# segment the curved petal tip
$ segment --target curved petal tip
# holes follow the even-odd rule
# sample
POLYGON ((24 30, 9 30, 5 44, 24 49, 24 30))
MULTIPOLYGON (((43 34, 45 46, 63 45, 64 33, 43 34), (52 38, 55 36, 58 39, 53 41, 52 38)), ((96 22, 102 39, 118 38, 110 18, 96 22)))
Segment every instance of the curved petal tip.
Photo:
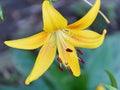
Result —
POLYGON ((27 79, 26 78, 25 84, 28 85, 30 84, 30 81, 27 79))
POLYGON ((79 70, 77 73, 73 73, 73 74, 75 77, 79 77, 81 73, 79 70))
POLYGON ((30 84, 32 80, 30 80, 29 76, 25 81, 25 85, 29 85, 30 84))

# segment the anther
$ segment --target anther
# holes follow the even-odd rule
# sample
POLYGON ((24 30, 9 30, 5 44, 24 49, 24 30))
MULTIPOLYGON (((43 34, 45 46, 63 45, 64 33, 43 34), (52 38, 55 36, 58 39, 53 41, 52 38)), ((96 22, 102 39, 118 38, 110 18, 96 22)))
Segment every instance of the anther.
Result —
POLYGON ((62 66, 58 66, 59 70, 61 70, 63 73, 64 69, 62 66))
POLYGON ((78 53, 82 55, 83 55, 83 52, 81 50, 77 50, 78 53))
POLYGON ((62 61, 60 57, 58 57, 57 60, 59 63, 62 63, 62 61))
POLYGON ((83 65, 85 63, 83 59, 81 58, 79 58, 79 60, 83 65))
POLYGON ((67 65, 67 69, 72 75, 73 73, 70 67, 68 66, 67 65))
POLYGON ((72 52, 74 51, 68 48, 65 50, 68 52, 72 52))

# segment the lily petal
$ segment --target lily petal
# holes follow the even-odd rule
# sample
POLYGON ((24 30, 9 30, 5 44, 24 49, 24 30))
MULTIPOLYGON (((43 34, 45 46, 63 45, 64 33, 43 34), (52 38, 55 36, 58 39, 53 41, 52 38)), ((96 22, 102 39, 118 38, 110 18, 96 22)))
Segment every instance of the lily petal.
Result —
POLYGON ((67 28, 71 30, 82 30, 90 26, 96 18, 96 17, 99 12, 100 4, 100 0, 96 0, 95 4, 93 6, 84 17, 72 24, 68 25, 68 27, 67 28))
POLYGON ((26 38, 14 40, 6 41, 4 43, 9 46, 14 48, 25 49, 35 49, 41 46, 42 45, 43 45, 47 38, 48 35, 49 37, 49 34, 45 32, 41 32, 41 33, 36 34, 32 36, 26 38))
POLYGON ((52 38, 47 42, 45 44, 41 49, 39 53, 36 61, 32 70, 32 71, 28 77, 25 82, 26 85, 31 84, 29 83, 39 78, 50 66, 54 60, 54 58, 56 53, 56 49, 55 40, 54 42, 55 38, 54 37, 50 37, 52 38))
POLYGON ((78 76, 80 75, 80 69, 78 59, 75 48, 71 45, 63 40, 63 38, 59 38, 58 36, 57 41, 57 43, 59 56, 61 59, 66 68, 69 67, 70 67, 71 70, 73 75, 77 77, 78 76), (68 48, 72 50, 72 52, 67 52, 66 49, 68 48))
POLYGON ((43 15, 43 16, 44 30, 48 32, 52 32, 56 30, 65 28, 67 25, 67 21, 54 7, 50 4, 48 0, 45 0, 43 3, 42 7, 43 15))
POLYGON ((80 30, 75 32, 74 31, 72 32, 67 33, 69 32, 65 32, 69 35, 64 35, 65 39, 72 44, 77 47, 86 48, 96 48, 100 46, 103 42, 105 35, 107 31, 105 29, 102 34, 99 34, 93 31, 89 30, 81 30, 83 31, 80 30))

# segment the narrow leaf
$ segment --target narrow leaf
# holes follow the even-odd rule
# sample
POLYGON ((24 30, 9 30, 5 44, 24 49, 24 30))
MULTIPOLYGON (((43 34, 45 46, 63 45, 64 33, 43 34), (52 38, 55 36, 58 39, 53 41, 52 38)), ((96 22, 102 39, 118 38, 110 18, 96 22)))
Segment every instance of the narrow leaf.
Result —
POLYGON ((112 90, 118 90, 118 89, 110 85, 106 84, 104 85, 107 89, 112 90))
POLYGON ((107 70, 105 70, 105 71, 109 77, 111 82, 111 85, 116 88, 118 88, 117 85, 117 83, 112 73, 107 70))

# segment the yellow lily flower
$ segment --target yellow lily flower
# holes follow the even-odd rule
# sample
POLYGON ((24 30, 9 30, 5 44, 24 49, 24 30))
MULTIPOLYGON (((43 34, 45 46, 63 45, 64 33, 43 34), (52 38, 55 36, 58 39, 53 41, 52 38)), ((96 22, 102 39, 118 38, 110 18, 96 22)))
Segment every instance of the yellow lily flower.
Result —
MULTIPOLYGON (((62 63, 74 76, 79 76, 80 74, 80 70, 79 63, 78 59, 79 59, 76 53, 76 51, 74 47, 89 48, 95 48, 99 47, 102 43, 104 39, 106 32, 106 30, 104 30, 102 34, 99 34, 93 31, 89 30, 83 30, 85 29, 91 25, 95 19, 99 11, 100 5, 100 0, 96 0, 95 4, 93 6, 84 17, 72 24, 68 25, 67 24, 67 20, 50 4, 48 0, 44 0, 43 4, 42 5, 43 23, 44 25, 43 32, 41 32, 35 35, 25 38, 16 40, 6 41, 5 40, 5 44, 11 47, 16 48, 23 49, 27 49, 29 50, 38 48, 42 46, 42 47, 39 53, 33 68, 32 71, 26 80, 25 83, 27 85, 31 82, 39 78, 49 67, 52 64, 56 54, 56 50, 58 50, 59 55, 58 60, 60 63, 60 67, 62 63)), ((62 70, 61 66, 60 69, 62 70)))

